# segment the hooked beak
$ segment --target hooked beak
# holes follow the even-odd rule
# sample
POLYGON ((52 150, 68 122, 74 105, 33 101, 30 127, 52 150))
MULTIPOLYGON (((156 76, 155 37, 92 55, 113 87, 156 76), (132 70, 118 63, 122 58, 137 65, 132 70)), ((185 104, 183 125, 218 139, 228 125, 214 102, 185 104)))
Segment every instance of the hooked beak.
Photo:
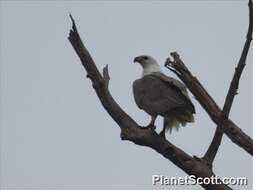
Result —
POLYGON ((141 63, 142 59, 141 57, 135 57, 134 59, 134 63, 135 62, 141 63))

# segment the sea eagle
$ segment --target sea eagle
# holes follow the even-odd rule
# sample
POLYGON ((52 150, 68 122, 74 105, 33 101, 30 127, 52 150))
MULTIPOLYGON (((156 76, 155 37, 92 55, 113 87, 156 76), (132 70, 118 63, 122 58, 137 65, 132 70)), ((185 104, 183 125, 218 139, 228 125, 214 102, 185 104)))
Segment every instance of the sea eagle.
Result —
POLYGON ((164 121, 163 128, 160 134, 161 136, 165 137, 165 133, 168 129, 171 132, 173 128, 179 129, 180 125, 185 126, 187 122, 194 122, 193 114, 195 113, 195 109, 190 99, 186 90, 186 86, 179 81, 173 78, 169 77, 162 73, 158 63, 155 59, 150 56, 143 55, 138 57, 134 58, 134 62, 138 62, 143 68, 142 77, 138 79, 133 82, 133 92, 135 101, 138 107, 143 110, 151 116, 151 121, 147 127, 155 130, 155 121, 158 115, 164 117, 164 121))

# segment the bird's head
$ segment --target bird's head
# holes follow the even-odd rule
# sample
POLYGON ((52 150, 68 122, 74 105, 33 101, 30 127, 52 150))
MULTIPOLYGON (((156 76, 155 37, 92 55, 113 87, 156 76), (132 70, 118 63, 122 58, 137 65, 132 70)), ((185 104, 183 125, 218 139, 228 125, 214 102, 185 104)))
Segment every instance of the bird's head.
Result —
POLYGON ((158 63, 157 62, 153 57, 145 55, 141 55, 143 56, 139 56, 134 58, 134 62, 137 62, 142 66, 143 70, 143 76, 157 72, 161 72, 161 70, 158 63))

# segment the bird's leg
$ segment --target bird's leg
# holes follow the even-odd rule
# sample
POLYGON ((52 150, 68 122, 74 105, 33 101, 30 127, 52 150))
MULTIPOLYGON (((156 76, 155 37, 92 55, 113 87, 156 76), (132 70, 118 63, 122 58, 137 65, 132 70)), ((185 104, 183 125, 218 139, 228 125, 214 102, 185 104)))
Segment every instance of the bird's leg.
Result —
POLYGON ((156 126, 154 125, 157 115, 155 116, 151 116, 151 122, 146 126, 142 127, 142 129, 148 129, 155 130, 156 126))
POLYGON ((155 116, 151 116, 151 122, 147 125, 149 126, 144 127, 152 130, 155 130, 156 126, 154 124, 157 117, 157 115, 155 116))
POLYGON ((166 138, 165 135, 166 129, 165 131, 166 127, 164 125, 163 129, 159 134, 160 136, 166 138))

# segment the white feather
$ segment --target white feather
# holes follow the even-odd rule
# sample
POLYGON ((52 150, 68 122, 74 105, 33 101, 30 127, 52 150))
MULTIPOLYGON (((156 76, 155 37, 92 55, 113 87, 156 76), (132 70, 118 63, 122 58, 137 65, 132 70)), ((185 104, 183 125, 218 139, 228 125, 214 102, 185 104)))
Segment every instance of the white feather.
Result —
POLYGON ((160 66, 159 65, 155 59, 150 56, 148 56, 148 60, 146 60, 144 64, 142 64, 143 69, 142 76, 148 75, 156 72, 161 72, 160 66))

